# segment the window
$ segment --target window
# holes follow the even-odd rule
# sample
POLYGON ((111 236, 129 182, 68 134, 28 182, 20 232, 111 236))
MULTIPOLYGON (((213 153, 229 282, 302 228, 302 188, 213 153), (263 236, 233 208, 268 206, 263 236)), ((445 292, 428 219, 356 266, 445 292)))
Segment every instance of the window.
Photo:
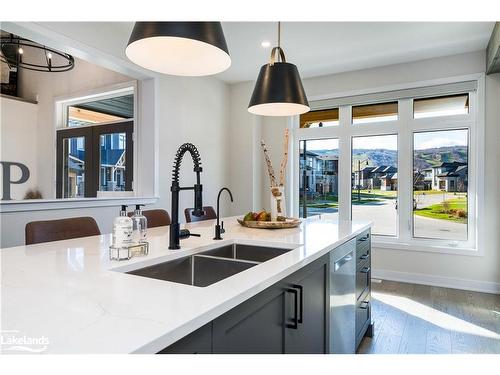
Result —
MULTIPOLYGON (((484 157, 482 153, 484 128, 479 111, 483 106, 481 93, 484 88, 484 78, 471 81, 469 77, 467 81, 459 81, 436 86, 427 86, 348 97, 326 99, 310 103, 312 108, 317 105, 323 108, 330 106, 338 112, 338 125, 319 128, 304 127, 305 119, 303 114, 294 129, 295 164, 293 204, 295 208, 294 215, 305 217, 317 214, 332 213, 342 220, 361 219, 373 221, 374 242, 390 248, 465 254, 480 248, 483 228, 476 221, 483 209, 484 157), (322 184, 326 179, 325 155, 335 159, 335 180, 325 189, 322 184), (363 122, 372 122, 373 126, 357 126, 363 122)), ((312 112, 311 123, 319 123, 328 118, 326 110, 312 112)))
POLYGON ((381 136, 365 136, 352 138, 352 197, 351 201, 352 207, 352 218, 369 220, 373 222, 372 234, 392 236, 397 235, 397 194, 398 186, 397 139, 397 135, 385 135, 381 136))
POLYGON ((413 235, 416 237, 465 241, 468 235, 468 201, 467 197, 468 183, 468 129, 452 130, 414 133, 413 150, 413 193, 414 197, 413 212, 413 235))
POLYGON ((90 99, 73 99, 68 103, 63 104, 63 110, 65 114, 65 127, 57 131, 57 156, 56 197, 62 198, 96 197, 98 192, 115 192, 132 191, 133 171, 134 93, 134 88, 127 88, 113 92, 107 92, 95 95, 90 99))
POLYGON ((465 115, 469 113, 469 94, 460 94, 458 95, 454 95, 438 97, 415 99, 413 102, 413 113, 415 119, 432 117, 456 115, 465 115))
POLYGON ((300 128, 317 128, 333 126, 339 125, 339 111, 337 107, 333 109, 316 111, 311 111, 300 116, 300 128))
POLYGON ((324 139, 320 140, 309 140, 300 142, 300 153, 299 212, 301 217, 324 213, 337 214, 338 210, 338 165, 339 157, 338 150, 339 146, 338 139, 324 139))
POLYGON ((385 121, 393 121, 398 120, 398 102, 392 102, 390 103, 373 104, 356 106, 352 107, 352 124, 359 124, 376 122, 385 121))

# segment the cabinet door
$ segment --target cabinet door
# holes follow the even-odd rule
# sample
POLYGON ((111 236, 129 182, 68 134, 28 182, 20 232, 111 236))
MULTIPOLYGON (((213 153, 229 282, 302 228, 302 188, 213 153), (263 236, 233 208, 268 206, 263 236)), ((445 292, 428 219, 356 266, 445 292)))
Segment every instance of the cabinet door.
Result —
POLYGON ((290 323, 295 313, 294 308, 293 294, 287 294, 287 300, 285 314, 287 322, 285 333, 285 352, 292 354, 320 354, 328 352, 327 334, 329 329, 327 316, 328 300, 327 296, 328 290, 327 286, 329 265, 323 257, 319 263, 315 262, 305 270, 297 274, 297 278, 291 278, 292 284, 287 286, 298 290, 299 306, 299 323, 296 328, 292 327, 290 323))
POLYGON ((212 353, 212 323, 209 323, 195 331, 159 352, 157 354, 208 354, 212 353))
POLYGON ((270 353, 275 354, 279 354, 284 352, 283 334, 284 328, 284 300, 285 292, 281 283, 278 283, 238 306, 213 321, 213 352, 217 354, 266 354, 270 353))

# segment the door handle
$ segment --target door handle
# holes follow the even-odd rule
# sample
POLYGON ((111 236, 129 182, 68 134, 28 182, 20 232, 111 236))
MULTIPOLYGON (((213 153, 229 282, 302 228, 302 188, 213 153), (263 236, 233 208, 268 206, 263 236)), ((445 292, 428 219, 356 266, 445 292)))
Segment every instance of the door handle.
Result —
POLYGON ((303 287, 302 285, 294 284, 292 287, 299 290, 300 292, 300 303, 299 307, 300 315, 298 319, 298 323, 302 324, 303 322, 303 315, 304 297, 304 292, 303 287))
POLYGON ((294 314, 293 323, 288 323, 285 325, 289 328, 296 329, 298 329, 298 293, 297 289, 294 289, 290 288, 285 290, 288 292, 294 295, 294 314))
POLYGON ((365 254, 359 257, 361 258, 359 259, 363 260, 368 259, 369 255, 367 254, 365 254))
POLYGON ((366 273, 370 272, 371 267, 370 269, 370 267, 365 267, 359 271, 362 273, 366 273))

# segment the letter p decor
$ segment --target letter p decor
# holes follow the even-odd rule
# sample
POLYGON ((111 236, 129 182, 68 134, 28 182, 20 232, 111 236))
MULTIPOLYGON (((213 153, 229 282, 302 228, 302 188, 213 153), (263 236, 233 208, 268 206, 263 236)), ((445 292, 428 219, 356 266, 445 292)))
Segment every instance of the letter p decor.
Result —
POLYGON ((12 200, 10 193, 11 191, 11 184, 20 184, 24 183, 28 180, 30 176, 30 172, 27 166, 23 164, 18 162, 14 162, 0 161, 0 163, 2 166, 2 177, 3 193, 2 200, 12 200), (13 166, 18 167, 21 172, 21 177, 16 181, 11 181, 11 167, 13 166))

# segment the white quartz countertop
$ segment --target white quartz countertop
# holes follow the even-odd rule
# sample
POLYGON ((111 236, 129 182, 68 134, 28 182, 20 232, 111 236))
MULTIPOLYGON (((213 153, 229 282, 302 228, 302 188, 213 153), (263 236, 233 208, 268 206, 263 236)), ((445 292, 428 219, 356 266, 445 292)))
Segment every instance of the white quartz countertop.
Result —
POLYGON ((363 221, 337 221, 313 217, 306 220, 297 228, 277 230, 249 229, 239 225, 234 217, 224 219, 226 232, 222 241, 214 241, 214 220, 188 224, 184 227, 202 236, 181 240, 181 250, 168 250, 168 227, 148 229, 149 255, 125 261, 109 261, 108 249, 111 234, 32 245, 1 249, 1 307, 2 353, 16 352, 11 348, 19 343, 9 341, 13 337, 40 339, 35 345, 21 345, 45 353, 154 353, 166 347, 328 252, 368 228, 371 223, 363 221), (260 245, 294 248, 293 250, 207 287, 198 287, 126 274, 124 272, 182 257, 234 242, 260 245))

